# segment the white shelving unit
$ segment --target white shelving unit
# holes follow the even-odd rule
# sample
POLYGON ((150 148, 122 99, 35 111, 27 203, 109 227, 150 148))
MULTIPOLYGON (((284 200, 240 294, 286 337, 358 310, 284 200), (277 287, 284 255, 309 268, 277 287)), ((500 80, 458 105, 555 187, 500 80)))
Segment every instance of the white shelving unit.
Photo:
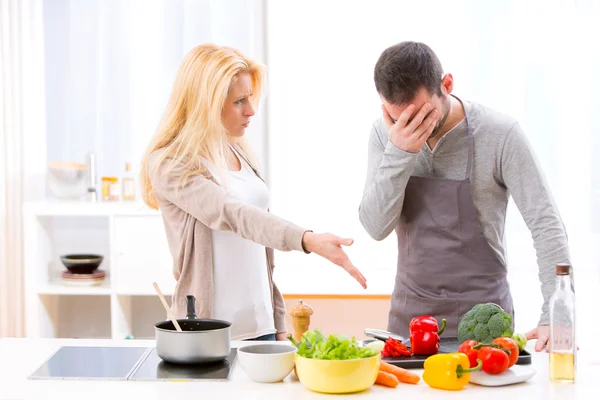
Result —
POLYGON ((167 318, 152 286, 152 282, 156 281, 167 298, 172 294, 175 284, 172 274, 172 264, 160 213, 150 209, 140 202, 83 202, 50 201, 25 203, 23 210, 25 286, 26 294, 26 336, 47 338, 60 337, 110 338, 121 339, 130 336, 141 339, 154 338, 154 323, 167 318), (88 253, 104 255, 104 259, 99 269, 106 272, 105 282, 97 286, 68 286, 60 280, 60 273, 66 269, 60 260, 61 254, 88 253))

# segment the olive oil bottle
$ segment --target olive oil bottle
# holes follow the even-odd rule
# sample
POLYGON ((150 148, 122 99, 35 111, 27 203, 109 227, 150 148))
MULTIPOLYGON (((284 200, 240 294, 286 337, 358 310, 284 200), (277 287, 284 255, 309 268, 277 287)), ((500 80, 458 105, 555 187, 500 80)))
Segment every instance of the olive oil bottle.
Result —
POLYGON ((123 187, 122 190, 122 200, 136 200, 136 190, 135 179, 132 173, 131 163, 127 162, 126 165, 126 171, 123 177, 122 182, 123 187))
POLYGON ((576 365, 576 352, 577 350, 575 338, 575 295, 571 285, 570 272, 570 265, 562 264, 556 265, 556 288, 549 301, 550 325, 549 351, 550 353, 550 380, 554 382, 563 383, 574 383, 575 379, 576 365))

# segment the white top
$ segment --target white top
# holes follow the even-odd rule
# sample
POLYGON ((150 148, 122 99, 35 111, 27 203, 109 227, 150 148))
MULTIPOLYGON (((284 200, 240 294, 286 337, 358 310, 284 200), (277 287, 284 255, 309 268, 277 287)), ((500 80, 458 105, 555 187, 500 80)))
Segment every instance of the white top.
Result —
MULTIPOLYGON (((227 231, 212 230, 213 259, 215 286, 215 299, 213 309, 213 318, 226 320, 231 322, 231 340, 243 340, 253 338, 267 334, 275 333, 272 300, 269 286, 266 255, 265 247, 227 231)), ((269 206, 269 192, 267 186, 254 172, 242 157, 238 157, 242 166, 241 171, 229 171, 228 179, 226 188, 230 195, 244 202, 266 210, 269 206)))
MULTIPOLYGON (((262 384, 251 381, 242 368, 238 358, 234 365, 228 382, 217 382, 106 381, 82 380, 31 380, 26 378, 37 370, 61 346, 155 346, 155 341, 134 340, 30 339, 6 339, 0 339, 0 399, 89 400, 102 399, 154 399, 158 400, 197 397, 200 392, 203 398, 236 398, 268 400, 280 400, 284 398, 303 399, 322 399, 326 396, 311 392, 300 383, 292 371, 280 384, 262 384)), ((533 353, 531 366, 537 372, 528 382, 502 387, 486 387, 469 384, 462 391, 452 392, 430 388, 422 379, 417 385, 401 384, 395 389, 375 385, 369 389, 353 395, 352 399, 382 399, 407 398, 424 400, 433 399, 483 399, 487 400, 532 399, 594 399, 600 368, 592 348, 588 348, 586 352, 581 351, 578 357, 577 381, 574 385, 549 383, 548 374, 548 353, 533 353)), ((232 342, 232 347, 247 346, 249 342, 232 342)), ((529 341, 528 350, 532 352, 535 341, 529 341)), ((422 376, 423 369, 411 370, 422 376)), ((275 342, 282 345, 286 342, 275 342)))

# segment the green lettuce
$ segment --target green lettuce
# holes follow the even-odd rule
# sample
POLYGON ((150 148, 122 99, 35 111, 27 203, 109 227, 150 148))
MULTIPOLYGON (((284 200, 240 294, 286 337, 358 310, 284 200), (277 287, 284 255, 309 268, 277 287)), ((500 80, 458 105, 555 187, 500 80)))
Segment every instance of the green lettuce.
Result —
POLYGON ((353 336, 350 340, 347 336, 330 334, 327 338, 318 328, 314 330, 305 332, 299 342, 295 341, 291 335, 287 337, 298 349, 298 355, 307 358, 330 360, 345 360, 365 358, 374 356, 379 353, 371 347, 361 347, 353 336))

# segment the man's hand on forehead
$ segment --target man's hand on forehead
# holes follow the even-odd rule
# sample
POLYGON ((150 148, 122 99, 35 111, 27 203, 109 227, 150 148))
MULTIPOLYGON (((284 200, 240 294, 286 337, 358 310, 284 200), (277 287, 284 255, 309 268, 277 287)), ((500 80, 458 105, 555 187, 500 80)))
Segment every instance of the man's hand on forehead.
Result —
MULTIPOLYGON (((412 110, 407 122, 410 123, 417 114, 416 107, 414 104, 410 104, 399 114, 401 114, 411 107, 411 111, 412 110)), ((429 104, 430 106, 429 110, 425 115, 424 119, 426 119, 431 113, 432 112, 436 110, 436 109, 432 107, 434 106, 427 102, 422 105, 420 110, 418 111, 422 110, 429 104)), ((394 124, 397 122, 397 119, 393 117, 391 113, 386 109, 391 119, 394 124)))
POLYGON ((429 103, 425 103, 415 114, 416 107, 412 103, 402 111, 396 121, 392 118, 386 106, 382 104, 383 117, 388 130, 390 141, 400 149, 408 152, 415 153, 419 151, 431 134, 436 125, 439 112, 429 103))

